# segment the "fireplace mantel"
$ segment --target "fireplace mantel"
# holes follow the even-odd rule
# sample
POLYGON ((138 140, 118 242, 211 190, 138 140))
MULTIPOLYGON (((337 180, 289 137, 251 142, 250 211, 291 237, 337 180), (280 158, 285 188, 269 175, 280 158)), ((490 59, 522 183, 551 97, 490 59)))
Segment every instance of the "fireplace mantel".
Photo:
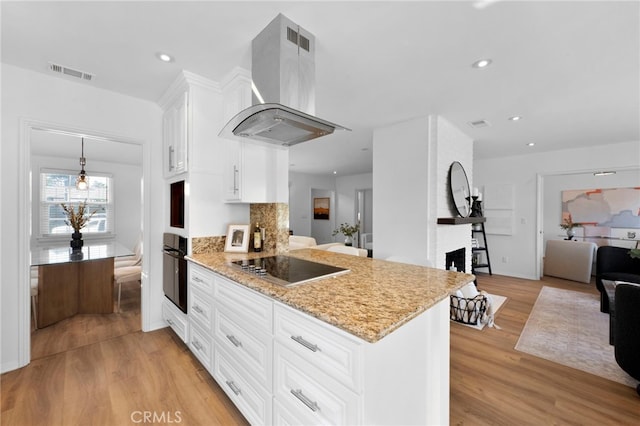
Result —
POLYGON ((437 218, 437 224, 452 225, 459 225, 466 224, 481 223, 486 222, 486 217, 453 217, 449 218, 447 217, 445 218, 437 218))

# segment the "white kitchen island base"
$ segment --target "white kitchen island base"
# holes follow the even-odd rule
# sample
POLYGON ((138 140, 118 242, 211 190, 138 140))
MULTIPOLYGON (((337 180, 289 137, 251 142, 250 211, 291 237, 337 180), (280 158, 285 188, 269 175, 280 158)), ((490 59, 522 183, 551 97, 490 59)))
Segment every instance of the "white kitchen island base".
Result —
POLYGON ((449 302, 447 298, 435 304, 375 342, 371 343, 196 264, 189 263, 189 347, 251 424, 286 424, 447 425, 449 417, 449 302))

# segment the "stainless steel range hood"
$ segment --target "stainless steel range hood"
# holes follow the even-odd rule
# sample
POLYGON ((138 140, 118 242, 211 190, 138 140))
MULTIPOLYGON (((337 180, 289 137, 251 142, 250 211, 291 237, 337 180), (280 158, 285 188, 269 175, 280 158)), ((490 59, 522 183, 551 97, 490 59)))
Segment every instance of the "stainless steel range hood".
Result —
POLYGON ((315 37, 280 13, 252 42, 252 57, 253 105, 239 113, 229 121, 218 135, 227 138, 256 140, 286 146, 290 146, 322 136, 331 134, 336 130, 350 130, 336 124, 315 117, 315 37))

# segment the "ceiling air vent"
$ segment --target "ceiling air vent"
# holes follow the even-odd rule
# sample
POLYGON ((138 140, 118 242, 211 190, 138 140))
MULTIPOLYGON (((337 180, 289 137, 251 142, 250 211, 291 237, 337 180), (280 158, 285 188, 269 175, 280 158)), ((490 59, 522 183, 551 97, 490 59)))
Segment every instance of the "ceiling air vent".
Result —
POLYGON ((88 81, 92 81, 95 75, 74 69, 50 62, 49 65, 49 69, 54 72, 70 76, 84 80, 88 81))
POLYGON ((468 122, 469 126, 473 128, 479 128, 486 127, 490 126, 490 123, 488 121, 484 120, 476 120, 478 121, 474 121, 468 122))

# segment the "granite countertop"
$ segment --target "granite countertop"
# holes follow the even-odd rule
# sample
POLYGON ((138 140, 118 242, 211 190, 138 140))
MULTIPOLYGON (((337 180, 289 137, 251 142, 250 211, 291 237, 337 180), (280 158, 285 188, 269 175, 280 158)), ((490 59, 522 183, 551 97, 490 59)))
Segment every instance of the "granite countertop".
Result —
POLYGON ((254 290, 339 328, 370 343, 374 343, 447 297, 451 293, 475 279, 473 275, 437 269, 335 253, 316 249, 291 250, 287 255, 307 260, 347 268, 352 272, 288 288, 269 283, 232 267, 228 263, 238 260, 272 255, 276 253, 210 253, 189 255, 187 259, 254 290))

